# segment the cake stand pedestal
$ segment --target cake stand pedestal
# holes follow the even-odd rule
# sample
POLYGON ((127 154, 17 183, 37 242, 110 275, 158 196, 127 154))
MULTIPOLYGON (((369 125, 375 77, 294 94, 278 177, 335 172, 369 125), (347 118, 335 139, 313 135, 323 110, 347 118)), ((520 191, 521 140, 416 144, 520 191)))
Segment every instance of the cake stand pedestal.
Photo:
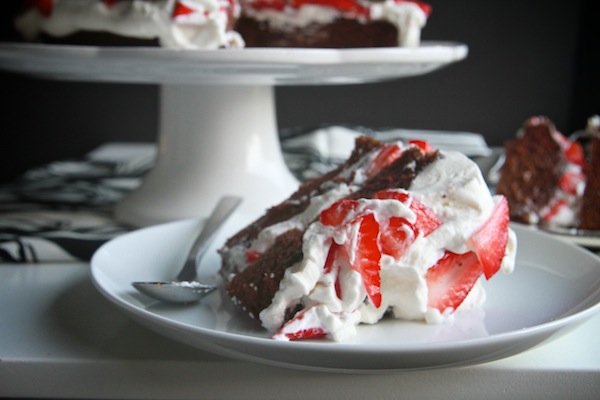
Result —
POLYGON ((116 206, 117 221, 136 227, 146 226, 181 219, 207 216, 220 196, 227 194, 241 195, 244 200, 240 209, 250 215, 257 215, 291 194, 299 185, 285 164, 279 142, 274 101, 274 85, 358 84, 425 74, 465 58, 469 50, 464 44, 448 42, 424 42, 417 48, 327 49, 250 49, 182 51, 158 48, 123 48, 0 43, 0 69, 47 79, 152 84, 161 85, 157 163, 144 179, 142 185, 116 206))
POLYGON ((274 103, 274 90, 272 86, 232 85, 223 86, 203 85, 169 85, 161 85, 160 96, 160 118, 157 161, 154 167, 146 176, 141 186, 116 206, 116 218, 120 221, 132 225, 147 225, 202 215, 224 194, 235 194, 243 197, 242 209, 253 214, 258 213, 284 199, 298 187, 298 182, 289 171, 284 162, 279 144, 274 103))

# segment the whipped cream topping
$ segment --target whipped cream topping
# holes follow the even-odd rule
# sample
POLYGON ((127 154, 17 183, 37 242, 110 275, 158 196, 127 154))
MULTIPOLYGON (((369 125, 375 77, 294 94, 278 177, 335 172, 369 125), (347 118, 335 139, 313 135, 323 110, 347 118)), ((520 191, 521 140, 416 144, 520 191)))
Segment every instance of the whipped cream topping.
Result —
MULTIPOLYGON (((491 195, 478 167, 464 155, 456 152, 445 152, 440 159, 427 166, 414 180, 408 192, 401 190, 431 210, 439 219, 442 224, 426 236, 420 231, 405 254, 397 258, 383 253, 379 263, 381 304, 377 306, 366 300, 369 296, 361 274, 352 268, 340 269, 335 273, 325 267, 332 243, 355 248, 358 234, 353 230, 336 233, 332 227, 318 221, 310 225, 304 234, 303 261, 287 269, 270 306, 263 310, 259 317, 264 327, 275 332, 274 339, 289 340, 295 333, 321 329, 332 339, 340 341, 352 337, 359 323, 375 323, 388 314, 396 318, 411 320, 423 320, 429 323, 440 323, 450 320, 456 310, 449 308, 441 311, 428 304, 429 293, 426 277, 428 269, 436 264, 448 251, 461 254, 474 250, 471 238, 490 217, 503 197, 491 195), (304 307, 300 316, 283 326, 286 311, 300 302, 304 307)), ((367 208, 382 225, 392 217, 403 218, 411 223, 416 221, 418 215, 405 203, 387 199, 360 199, 355 212, 357 216, 367 208)), ((516 252, 516 235, 510 230, 500 269, 506 273, 513 272, 516 252)), ((482 284, 476 283, 460 306, 459 311, 479 307, 486 298, 482 284)), ((323 209, 325 205, 321 204, 314 209, 323 209)), ((407 238, 414 232, 407 230, 407 238)))
POLYGON ((239 34, 229 29, 229 15, 238 16, 240 11, 239 6, 226 0, 157 0, 153 1, 141 0, 117 1, 89 1, 53 0, 51 10, 45 10, 33 6, 15 19, 15 27, 26 39, 33 40, 42 32, 58 38, 81 31, 94 31, 105 32, 128 37, 143 39, 158 39, 162 47, 178 49, 215 49, 223 47, 243 47, 243 41, 239 34))

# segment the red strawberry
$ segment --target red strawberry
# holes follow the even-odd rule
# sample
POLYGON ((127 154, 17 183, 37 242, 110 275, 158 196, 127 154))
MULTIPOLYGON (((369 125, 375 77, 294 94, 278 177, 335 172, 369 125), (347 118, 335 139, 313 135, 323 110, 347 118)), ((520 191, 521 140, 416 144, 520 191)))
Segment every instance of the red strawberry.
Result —
POLYGON ((354 200, 344 199, 337 201, 324 211, 320 215, 320 221, 323 225, 332 226, 337 226, 341 225, 350 213, 355 211, 358 206, 358 202, 354 200))
POLYGON ((577 188, 581 183, 585 181, 585 176, 581 173, 569 172, 565 172, 561 177, 559 181, 559 185, 560 189, 569 194, 576 195, 577 193, 577 188))
POLYGON ((582 145, 578 142, 574 141, 568 141, 566 147, 564 151, 566 157, 568 161, 572 163, 583 167, 585 163, 585 158, 583 149, 582 145))
POLYGON ((563 208, 568 207, 566 200, 562 199, 558 199, 552 204, 551 204, 550 208, 546 213, 542 215, 542 218, 546 221, 552 221, 560 212, 563 208))
POLYGON ((177 1, 173 9, 172 17, 174 18, 178 16, 184 15, 188 15, 193 13, 196 11, 179 1, 177 1))
POLYGON ((429 235, 433 231, 439 227, 442 223, 434 212, 419 201, 415 198, 413 198, 410 205, 410 209, 416 214, 417 218, 415 226, 418 230, 422 232, 425 237, 429 235))
POLYGON ((409 140, 408 143, 416 146, 421 149, 422 153, 429 153, 435 151, 435 149, 426 141, 413 139, 415 140, 409 140))
POLYGON ((380 235, 381 252, 397 259, 403 256, 413 243, 417 234, 413 225, 409 223, 406 219, 399 217, 393 217, 389 219, 387 226, 382 228, 380 235))
POLYGON ((246 253, 246 262, 249 264, 253 263, 255 261, 259 258, 261 254, 257 251, 253 250, 247 250, 246 253))
POLYGON ((406 204, 411 197, 409 208, 415 213, 417 218, 414 227, 417 231, 422 231, 425 237, 442 224, 442 223, 434 212, 412 196, 405 192, 391 191, 382 191, 375 194, 375 199, 395 199, 406 204))
POLYGON ((282 11, 286 6, 286 2, 282 0, 256 0, 252 2, 251 1, 250 7, 251 7, 256 10, 270 9, 274 9, 280 11, 282 11))
POLYGON ((335 289, 337 297, 341 299, 341 288, 338 275, 339 271, 339 264, 336 262, 341 255, 341 247, 337 243, 333 242, 329 250, 327 258, 325 263, 324 270, 325 274, 335 274, 335 289))
POLYGON ((426 279, 428 290, 428 306, 436 309, 443 313, 447 308, 457 309, 470 291, 483 271, 480 263, 476 254, 472 252, 468 252, 463 254, 458 254, 446 251, 443 257, 432 267, 426 272, 426 279))
POLYGON ((366 170, 366 176, 369 178, 376 175, 384 168, 392 163, 401 156, 402 152, 402 148, 397 144, 387 144, 382 147, 377 155, 371 162, 368 166, 366 170))
POLYGON ((406 203, 409 199, 411 197, 409 193, 405 192, 389 190, 386 190, 375 193, 374 198, 383 200, 388 199, 396 200, 402 202, 402 203, 406 203))
POLYGON ((316 314, 315 306, 311 306, 300 311, 290 320, 283 325, 280 329, 273 337, 274 338, 293 340, 321 337, 327 334, 324 328, 320 324, 319 318, 316 314))
POLYGON ((361 277, 369 298, 376 308, 381 305, 380 281, 380 268, 379 263, 381 256, 378 244, 379 228, 379 224, 372 213, 370 213, 360 217, 349 225, 359 224, 355 240, 350 240, 343 246, 349 260, 351 268, 360 273, 361 277))
POLYGON ((486 278, 490 279, 500 268, 508 240, 509 210, 508 203, 505 197, 502 196, 500 200, 483 226, 478 229, 473 235, 470 240, 474 247, 486 278))

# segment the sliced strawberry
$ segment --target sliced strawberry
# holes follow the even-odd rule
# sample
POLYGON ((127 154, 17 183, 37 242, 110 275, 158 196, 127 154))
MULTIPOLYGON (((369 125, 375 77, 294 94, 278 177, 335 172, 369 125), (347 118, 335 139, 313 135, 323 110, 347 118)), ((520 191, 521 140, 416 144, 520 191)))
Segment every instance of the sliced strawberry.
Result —
POLYGON ((246 253, 246 262, 249 264, 253 263, 255 261, 259 258, 261 254, 257 251, 253 250, 247 250, 246 253))
POLYGON ((380 240, 381 252, 398 259, 406 253, 414 241, 416 234, 414 226, 405 219, 400 217, 391 217, 386 226, 381 229, 380 240))
POLYGON ((397 200, 401 202, 406 204, 410 198, 412 196, 407 192, 398 191, 390 190, 384 190, 376 193, 375 192, 374 198, 383 200, 388 199, 397 200))
POLYGON ((442 313, 449 308, 455 310, 459 307, 482 273, 482 268, 477 256, 474 252, 469 252, 462 254, 458 254, 446 251, 443 257, 432 267, 426 272, 426 280, 428 291, 428 306, 437 309, 442 313))
POLYGON ((256 10, 271 9, 282 11, 286 7, 287 3, 283 0, 256 0, 248 4, 250 5, 248 6, 256 10))
POLYGON ((368 178, 372 177, 376 175, 384 168, 392 163, 401 156, 402 152, 402 148, 397 144, 387 144, 382 147, 377 155, 371 162, 368 166, 366 170, 366 175, 368 178))
POLYGON ((542 215, 542 217, 545 221, 549 222, 556 218, 556 217, 563 209, 568 207, 568 204, 566 200, 562 199, 558 199, 551 204, 550 208, 547 212, 542 215))
POLYGON ((344 244, 344 249, 347 253, 351 268, 360 273, 364 285, 368 296, 375 307, 381 306, 380 279, 380 267, 379 263, 381 256, 378 243, 379 229, 379 224, 372 213, 370 213, 360 217, 350 225, 359 224, 356 235, 357 237, 344 244))
POLYGON ((375 199, 395 199, 405 204, 410 200, 409 208, 416 214, 416 221, 413 227, 418 231, 416 232, 422 231, 425 237, 440 226, 442 223, 435 213, 429 208, 406 192, 390 191, 382 191, 375 194, 375 199))
POLYGON ((500 268, 508 240, 509 210, 508 203, 505 197, 502 196, 500 200, 483 226, 478 229, 473 235, 470 240, 474 247, 487 279, 490 279, 500 268))
POLYGON ((327 334, 325 328, 321 325, 320 320, 316 312, 316 306, 311 306, 300 311, 290 320, 283 325, 280 329, 273 337, 274 339, 287 340, 295 340, 322 337, 327 334))
POLYGON ((288 339, 293 340, 297 340, 304 339, 321 337, 326 335, 326 332, 322 328, 318 327, 308 328, 293 332, 285 334, 288 339))
POLYGON ((172 17, 174 18, 183 15, 187 15, 191 14, 195 12, 195 10, 190 7, 187 6, 180 1, 177 1, 174 6, 173 11, 172 17))
POLYGON ((559 185, 560 189, 569 194, 576 195, 577 193, 577 188, 585 181, 585 177, 582 173, 570 172, 565 172, 561 177, 559 181, 559 185))
POLYGON ((422 153, 430 153, 435 151, 435 150, 427 141, 414 139, 408 141, 408 144, 414 145, 421 149, 422 153))
POLYGON ((568 141, 568 142, 564 151, 566 157, 568 161, 579 166, 583 167, 585 163, 585 159, 583 147, 582 147, 581 143, 574 141, 568 141))
POLYGON ((324 267, 324 274, 334 274, 335 284, 335 291, 338 298, 341 299, 341 288, 339 280, 339 265, 336 261, 340 258, 341 246, 334 242, 333 242, 330 247, 326 261, 324 267))
POLYGON ((415 198, 413 198, 410 205, 410 209, 416 214, 417 218, 415 224, 415 228, 422 232, 425 237, 427 236, 441 225, 442 223, 435 213, 415 198))
POLYGON ((330 226, 340 226, 346 219, 350 213, 356 211, 358 206, 358 202, 354 200, 343 199, 338 201, 337 201, 328 208, 321 212, 320 217, 320 221, 323 225, 330 226))

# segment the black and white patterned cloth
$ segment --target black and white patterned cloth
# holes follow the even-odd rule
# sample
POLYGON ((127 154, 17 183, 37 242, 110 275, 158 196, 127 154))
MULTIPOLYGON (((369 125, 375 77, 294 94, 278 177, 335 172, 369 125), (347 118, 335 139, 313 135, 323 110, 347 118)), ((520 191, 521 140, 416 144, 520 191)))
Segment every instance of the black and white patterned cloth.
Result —
MULTIPOLYGON (((98 247, 110 239, 129 231, 129 227, 118 224, 112 217, 112 207, 125 195, 139 186, 144 175, 152 167, 156 154, 156 146, 146 143, 108 143, 79 159, 58 161, 28 171, 16 182, 0 187, 0 262, 23 263, 72 260, 89 260, 98 247)), ((282 129, 279 134, 284 158, 291 171, 301 182, 323 174, 345 160, 352 150, 355 138, 360 135, 368 135, 383 141, 405 140, 415 138, 427 139, 435 148, 460 150, 472 158, 488 156, 492 153, 480 135, 470 133, 421 131, 394 129, 374 129, 336 125, 307 128, 282 129)))

